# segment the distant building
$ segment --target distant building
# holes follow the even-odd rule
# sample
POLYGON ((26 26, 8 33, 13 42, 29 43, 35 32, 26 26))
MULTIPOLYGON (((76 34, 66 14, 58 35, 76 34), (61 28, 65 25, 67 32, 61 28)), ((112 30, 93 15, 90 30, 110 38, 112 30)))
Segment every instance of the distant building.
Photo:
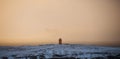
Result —
POLYGON ((62 40, 63 39, 59 38, 59 44, 62 44, 62 40))

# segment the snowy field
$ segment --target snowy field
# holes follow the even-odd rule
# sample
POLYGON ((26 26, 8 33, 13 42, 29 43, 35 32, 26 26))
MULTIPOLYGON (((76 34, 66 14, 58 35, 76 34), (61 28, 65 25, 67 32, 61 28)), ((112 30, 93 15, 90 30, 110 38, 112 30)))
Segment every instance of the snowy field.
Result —
POLYGON ((62 58, 67 59, 77 59, 75 58, 80 59, 120 59, 120 47, 110 47, 94 46, 81 45, 77 44, 65 44, 61 45, 55 44, 47 44, 47 45, 31 46, 21 46, 7 47, 1 46, 0 49, 0 59, 64 59, 62 58))

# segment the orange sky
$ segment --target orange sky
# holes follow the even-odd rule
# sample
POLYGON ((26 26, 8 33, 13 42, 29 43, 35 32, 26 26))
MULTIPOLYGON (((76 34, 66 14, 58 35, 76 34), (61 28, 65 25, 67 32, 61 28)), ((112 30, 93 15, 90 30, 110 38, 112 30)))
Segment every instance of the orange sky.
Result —
POLYGON ((105 1, 97 0, 0 0, 0 44, 1 46, 14 45, 31 45, 46 44, 57 43, 59 37, 63 38, 64 43, 84 44, 90 44, 109 45, 116 45, 120 46, 120 35, 119 26, 120 14, 119 9, 120 11, 120 5, 118 0, 103 0, 105 1))

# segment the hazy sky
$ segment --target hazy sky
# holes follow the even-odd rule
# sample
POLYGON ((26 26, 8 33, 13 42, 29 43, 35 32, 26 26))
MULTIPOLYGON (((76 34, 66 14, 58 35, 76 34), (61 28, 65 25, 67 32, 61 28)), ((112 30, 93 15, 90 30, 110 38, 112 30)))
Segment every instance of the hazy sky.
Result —
POLYGON ((58 43, 58 39, 60 36, 63 40, 63 43, 85 44, 89 44, 108 45, 115 45, 120 46, 120 32, 119 28, 120 12, 120 1, 118 0, 0 0, 0 44, 1 46, 8 45, 29 45, 48 44, 56 44, 58 43))

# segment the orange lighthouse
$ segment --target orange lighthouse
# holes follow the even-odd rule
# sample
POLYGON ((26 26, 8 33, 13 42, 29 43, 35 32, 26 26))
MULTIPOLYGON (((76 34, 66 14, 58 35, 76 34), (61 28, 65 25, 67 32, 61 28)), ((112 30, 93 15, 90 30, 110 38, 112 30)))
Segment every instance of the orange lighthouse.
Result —
POLYGON ((59 44, 62 44, 62 40, 63 39, 59 38, 59 44))

